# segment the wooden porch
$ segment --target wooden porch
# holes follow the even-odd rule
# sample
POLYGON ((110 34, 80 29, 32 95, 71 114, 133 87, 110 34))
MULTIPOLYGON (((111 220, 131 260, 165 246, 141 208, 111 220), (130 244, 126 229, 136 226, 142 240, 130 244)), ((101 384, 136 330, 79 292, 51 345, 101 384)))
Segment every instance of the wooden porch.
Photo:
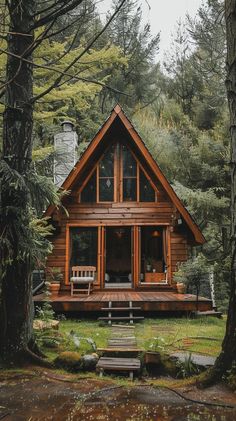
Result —
MULTIPOLYGON (((196 296, 189 294, 181 294, 170 291, 166 292, 158 291, 159 292, 151 291, 126 291, 95 291, 89 296, 81 294, 72 297, 69 292, 62 292, 58 295, 51 295, 50 300, 54 311, 59 312, 99 312, 103 307, 108 306, 108 302, 116 303, 116 306, 124 306, 126 302, 128 307, 129 301, 139 306, 143 312, 189 312, 197 310, 196 303, 196 296)), ((212 300, 203 297, 199 297, 198 306, 198 311, 205 311, 212 310, 212 300)), ((34 297, 34 301, 36 305, 40 305, 47 298, 43 293, 34 297)))

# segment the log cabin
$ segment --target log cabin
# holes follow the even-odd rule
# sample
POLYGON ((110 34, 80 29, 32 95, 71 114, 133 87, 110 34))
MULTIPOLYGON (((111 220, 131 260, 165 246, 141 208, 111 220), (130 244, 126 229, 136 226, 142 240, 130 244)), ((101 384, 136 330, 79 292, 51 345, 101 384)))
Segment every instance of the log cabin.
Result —
MULTIPOLYGON (((66 143, 72 134, 72 142, 68 148, 69 154, 67 162, 67 176, 62 174, 66 167, 61 171, 61 164, 55 163, 55 182, 70 193, 63 198, 63 206, 67 209, 67 213, 52 206, 47 209, 46 215, 50 217, 55 230, 52 240, 53 250, 47 260, 47 267, 59 269, 64 276, 59 295, 53 299, 55 309, 64 311, 85 310, 100 310, 105 301, 125 302, 141 301, 143 310, 191 310, 194 306, 195 297, 187 294, 178 294, 173 276, 178 264, 185 261, 190 256, 192 247, 203 244, 205 240, 199 228, 174 191, 132 124, 118 104, 117 104, 76 164, 71 152, 76 149, 77 138, 68 121, 64 123, 64 135, 61 139, 66 143), (73 266, 96 266, 96 274, 93 293, 88 297, 81 295, 70 297, 70 280, 73 266)), ((199 301, 199 309, 206 310, 211 309, 211 301, 203 298, 199 301)))

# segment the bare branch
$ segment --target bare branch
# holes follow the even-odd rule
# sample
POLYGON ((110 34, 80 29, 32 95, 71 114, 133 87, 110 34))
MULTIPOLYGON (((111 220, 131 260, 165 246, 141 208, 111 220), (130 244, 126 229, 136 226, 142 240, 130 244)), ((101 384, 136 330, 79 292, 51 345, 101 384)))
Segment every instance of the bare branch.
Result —
MULTIPOLYGON (((35 29, 45 25, 49 23, 53 20, 58 18, 58 17, 63 15, 74 9, 81 4, 83 0, 69 0, 65 6, 57 9, 35 22, 31 29, 35 29)), ((64 4, 66 3, 64 2, 63 2, 64 4)))
POLYGON ((68 76, 68 72, 74 64, 76 64, 83 55, 88 52, 90 48, 94 45, 98 38, 103 34, 114 18, 118 13, 122 7, 126 0, 122 0, 120 4, 115 11, 111 16, 100 32, 96 35, 82 52, 68 65, 62 73, 54 82, 54 83, 43 92, 34 98, 34 102, 35 101, 41 98, 59 85, 64 75, 67 74, 68 76))
POLYGON ((41 15, 46 12, 47 12, 53 8, 54 8, 60 4, 64 4, 65 3, 64 0, 59 0, 57 1, 49 6, 48 6, 45 8, 37 11, 33 16, 34 17, 40 15, 41 15))

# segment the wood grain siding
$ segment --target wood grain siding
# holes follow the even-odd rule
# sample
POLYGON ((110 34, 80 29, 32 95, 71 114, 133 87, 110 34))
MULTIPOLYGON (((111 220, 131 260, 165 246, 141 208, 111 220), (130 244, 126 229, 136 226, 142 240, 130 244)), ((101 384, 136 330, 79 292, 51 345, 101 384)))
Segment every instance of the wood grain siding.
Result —
MULTIPOLYGON (((174 212, 174 205, 170 202, 141 203, 135 202, 130 203, 92 204, 87 205, 79 203, 68 203, 66 207, 68 212, 69 216, 64 213, 60 214, 60 233, 52 239, 53 245, 53 252, 48 256, 47 263, 48 268, 56 267, 60 268, 64 276, 65 283, 68 284, 69 280, 67 275, 69 271, 69 226, 115 226, 122 225, 133 226, 152 225, 169 226, 172 220, 172 216, 174 212)), ((99 246, 98 250, 100 255, 99 264, 100 274, 95 286, 96 289, 102 287, 102 278, 104 270, 103 263, 102 251, 99 246)), ((138 278, 138 261, 135 267, 135 279, 138 278)), ((100 240, 102 234, 98 234, 100 240)), ((137 239, 137 230, 135 237, 137 239)))
POLYGON ((186 234, 171 232, 171 267, 172 275, 173 277, 173 273, 177 270, 177 267, 178 263, 186 261, 188 258, 188 245, 187 238, 186 234))
MULTIPOLYGON (((154 225, 166 227, 169 233, 168 256, 168 279, 170 284, 178 263, 187 260, 188 256, 188 242, 186 233, 181 233, 171 232, 170 228, 175 210, 174 205, 170 202, 142 203, 131 202, 132 203, 90 204, 88 206, 78 203, 68 204, 67 208, 69 217, 65 213, 61 215, 60 224, 60 232, 53 240, 53 252, 48 256, 47 265, 50 268, 55 267, 60 268, 63 275, 65 284, 69 285, 69 228, 73 226, 96 226, 100 227, 121 225, 126 226, 132 226, 136 227, 146 225, 154 225)), ((104 256, 102 248, 101 240, 104 236, 102 231, 99 228, 98 261, 98 266, 99 272, 98 279, 95 285, 95 289, 99 289, 103 287, 104 268, 104 256)), ((137 261, 134 265, 134 287, 138 288, 139 267, 137 243, 139 243, 138 238, 138 231, 134 230, 134 251, 137 261)))

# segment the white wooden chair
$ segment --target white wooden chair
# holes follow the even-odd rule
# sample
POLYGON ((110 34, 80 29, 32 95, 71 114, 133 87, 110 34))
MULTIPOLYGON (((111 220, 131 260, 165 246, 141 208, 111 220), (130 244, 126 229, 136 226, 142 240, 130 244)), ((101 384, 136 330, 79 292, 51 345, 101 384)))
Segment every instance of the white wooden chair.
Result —
POLYGON ((95 280, 96 267, 92 266, 73 266, 72 269, 72 277, 70 278, 71 288, 71 296, 73 296, 75 292, 80 293, 87 293, 89 296, 93 288, 93 283, 95 280), (84 288, 82 288, 76 287, 76 285, 80 286, 84 286, 84 288))

